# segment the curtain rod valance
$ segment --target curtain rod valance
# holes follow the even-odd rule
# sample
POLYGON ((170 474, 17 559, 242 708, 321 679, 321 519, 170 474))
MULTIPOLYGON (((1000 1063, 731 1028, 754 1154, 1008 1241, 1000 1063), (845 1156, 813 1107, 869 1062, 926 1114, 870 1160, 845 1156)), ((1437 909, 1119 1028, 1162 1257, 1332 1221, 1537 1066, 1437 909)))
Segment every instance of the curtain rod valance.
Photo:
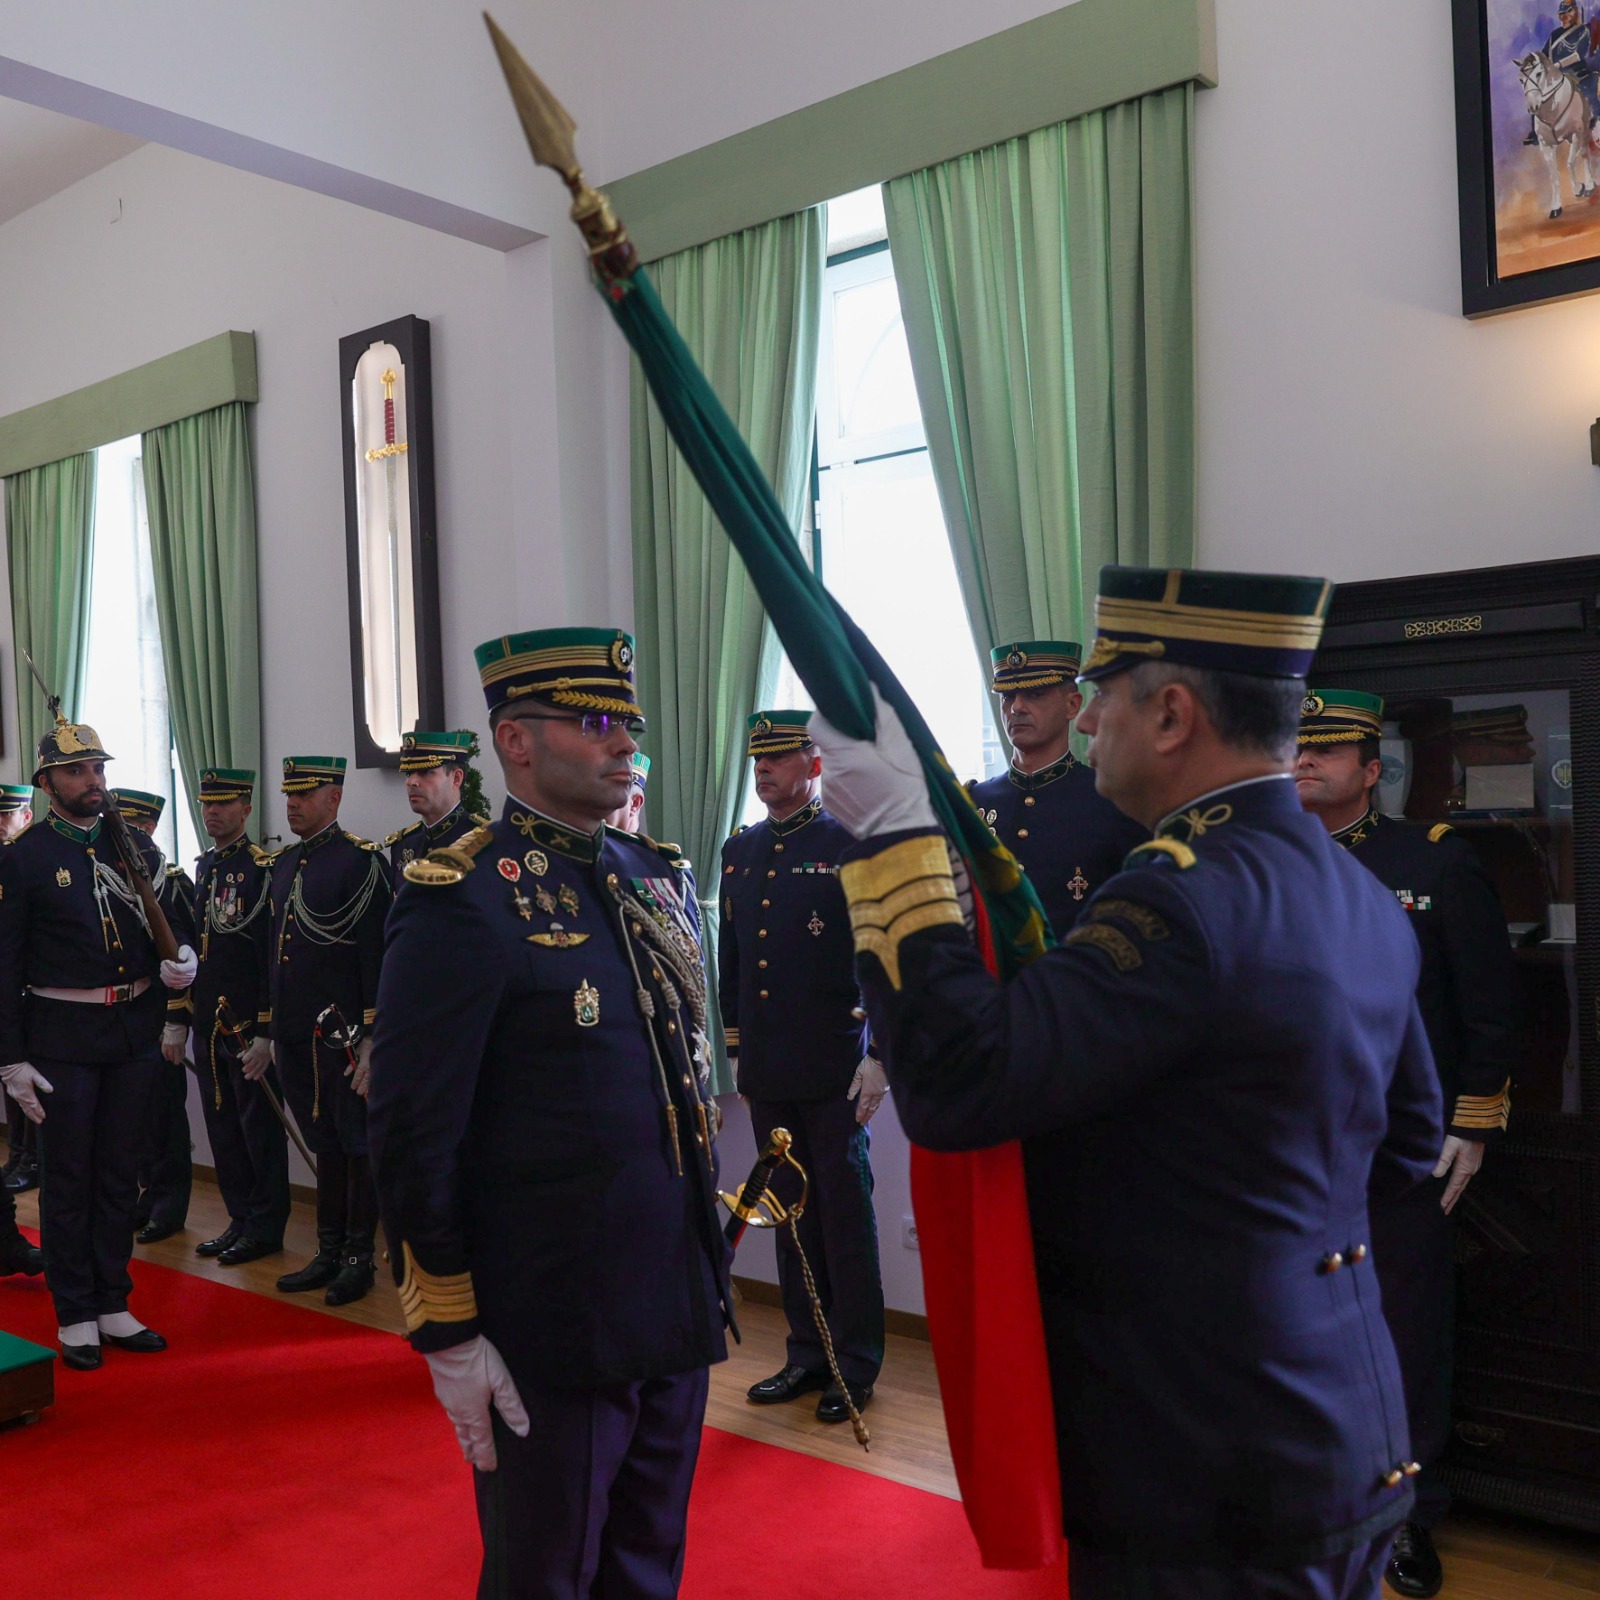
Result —
POLYGON ((643 258, 650 260, 813 206, 838 195, 1182 83, 1216 83, 1214 0, 1077 0, 1074 4, 605 185, 643 258))
POLYGON ((71 456, 235 401, 256 402, 258 394, 254 332, 230 331, 52 400, 0 418, 0 478, 71 456))

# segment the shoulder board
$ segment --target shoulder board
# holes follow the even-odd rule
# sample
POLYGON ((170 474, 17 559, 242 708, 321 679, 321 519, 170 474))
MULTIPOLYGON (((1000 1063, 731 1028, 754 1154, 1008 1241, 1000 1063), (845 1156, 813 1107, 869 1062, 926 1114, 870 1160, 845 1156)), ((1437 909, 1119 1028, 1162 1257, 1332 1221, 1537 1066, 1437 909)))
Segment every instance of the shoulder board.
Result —
POLYGON ((643 834, 633 836, 640 844, 660 855, 674 867, 685 870, 690 869, 691 863, 683 856, 681 844, 661 842, 643 834))
POLYGON ((747 824, 739 823, 734 828, 731 837, 735 837, 747 830, 747 824))
POLYGON ((383 846, 376 842, 366 839, 347 830, 342 830, 344 838, 362 850, 374 852, 381 850, 383 846))
POLYGON ((410 883, 429 886, 444 886, 459 883, 474 869, 476 856, 493 841, 491 827, 481 825, 448 846, 432 851, 425 857, 408 863, 403 870, 403 877, 410 883))
POLYGON ((248 846, 253 862, 258 865, 265 867, 275 863, 282 851, 268 851, 252 842, 248 846))
POLYGON ((1427 835, 1429 842, 1438 843, 1446 836, 1454 832, 1453 828, 1449 824, 1439 823, 1430 828, 1427 835))
POLYGON ((180 866, 174 863, 169 863, 166 868, 165 872, 165 876, 168 880, 172 879, 184 877, 184 869, 180 866))
POLYGON ((20 830, 14 835, 4 841, 5 846, 12 845, 39 825, 37 819, 20 830))
POLYGON ((1155 865, 1163 859, 1170 859, 1178 869, 1186 870, 1193 867, 1198 859, 1195 853, 1188 845, 1173 839, 1157 838, 1136 847, 1129 852, 1123 863, 1124 867, 1155 865))
POLYGON ((486 828, 490 826, 492 819, 488 816, 469 816, 469 820, 473 823, 476 828, 486 828))

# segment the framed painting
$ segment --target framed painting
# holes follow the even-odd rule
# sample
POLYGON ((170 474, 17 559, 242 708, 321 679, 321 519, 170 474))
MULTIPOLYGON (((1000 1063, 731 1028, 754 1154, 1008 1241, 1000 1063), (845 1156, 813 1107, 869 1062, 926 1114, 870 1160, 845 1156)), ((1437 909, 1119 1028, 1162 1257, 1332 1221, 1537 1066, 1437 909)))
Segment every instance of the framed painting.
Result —
POLYGON ((1452 0, 1453 16, 1463 313, 1471 317, 1600 289, 1600 0, 1452 0))

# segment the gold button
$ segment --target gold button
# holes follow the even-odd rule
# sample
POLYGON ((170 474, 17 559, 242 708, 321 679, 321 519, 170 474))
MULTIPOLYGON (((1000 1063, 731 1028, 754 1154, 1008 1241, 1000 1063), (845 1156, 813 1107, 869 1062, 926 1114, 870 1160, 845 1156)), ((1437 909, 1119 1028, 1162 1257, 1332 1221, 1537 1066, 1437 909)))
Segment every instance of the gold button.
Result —
POLYGON ((763 899, 761 903, 762 908, 765 909, 770 907, 770 899, 763 899))
POLYGON ((1403 1475, 1399 1469, 1394 1469, 1384 1474, 1381 1481, 1385 1487, 1394 1487, 1401 1482, 1403 1475))
POLYGON ((1030 807, 1035 804, 1035 798, 1031 795, 1024 798, 1024 805, 1030 807))
POLYGON ((763 929, 758 930, 758 937, 764 939, 767 935, 767 930, 763 929))
POLYGON ((782 853, 785 848, 781 841, 774 846, 775 853, 782 853))
POLYGON ((667 1023, 667 1030, 669 1034, 675 1034, 677 1031, 677 1026, 675 1021, 669 1020, 667 1023))
POLYGON ((1415 1476, 1419 1474, 1421 1470, 1420 1463, 1413 1461, 1402 1464, 1402 1473, 1406 1476, 1415 1476))
POLYGON ((1025 838, 1029 837, 1029 830, 1025 828, 1020 828, 1016 837, 1025 839, 1025 838))
POLYGON ((774 870, 769 869, 766 875, 769 879, 774 878, 776 874, 774 870))
POLYGON ((682 1078, 683 1086, 687 1089, 693 1089, 693 1082, 690 1076, 686 1074, 682 1078))
POLYGON ((856 1020, 865 1020, 867 1014, 864 1008, 856 1007, 851 1010, 851 1017, 856 1020))
POLYGON ((1323 1257, 1321 1265, 1323 1271, 1330 1274, 1339 1270, 1344 1265, 1344 1256, 1337 1251, 1323 1257))
POLYGON ((762 969, 766 969, 768 965, 767 959, 763 958, 758 961, 758 967, 762 969))
POLYGON ((762 989, 764 990, 759 991, 759 997, 764 1000, 769 997, 769 991, 762 989))
POLYGON ((1353 1263, 1359 1263, 1366 1258, 1368 1251, 1366 1244, 1359 1244, 1348 1252, 1348 1260, 1353 1263))
POLYGON ((657 981, 662 981, 662 972, 657 968, 652 968, 652 978, 657 981))
POLYGON ((704 1147, 705 1141, 704 1136, 697 1131, 694 1136, 696 1144, 704 1147))

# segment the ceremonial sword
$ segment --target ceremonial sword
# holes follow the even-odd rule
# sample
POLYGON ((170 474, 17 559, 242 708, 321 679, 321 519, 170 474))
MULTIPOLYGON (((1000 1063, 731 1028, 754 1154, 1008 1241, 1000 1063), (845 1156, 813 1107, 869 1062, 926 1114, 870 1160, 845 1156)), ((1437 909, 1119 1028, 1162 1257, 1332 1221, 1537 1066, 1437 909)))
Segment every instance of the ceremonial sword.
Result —
POLYGON ((397 476, 397 457, 408 452, 408 444, 396 440, 394 387, 398 376, 394 368, 386 368, 381 377, 384 387, 384 441, 383 446, 366 451, 368 462, 384 461, 387 496, 387 548, 390 583, 391 641, 394 681, 394 704, 397 732, 404 723, 401 629, 397 476))
MULTIPOLYGON (((286 1132, 314 1174, 317 1172, 317 1163, 289 1116, 281 1100, 264 1076, 253 1080, 265 1095, 286 1132)), ((238 1055, 243 1055, 236 1042, 242 1035, 244 1026, 237 1021, 226 997, 219 995, 216 1012, 216 1021, 220 1030, 238 1055)))

